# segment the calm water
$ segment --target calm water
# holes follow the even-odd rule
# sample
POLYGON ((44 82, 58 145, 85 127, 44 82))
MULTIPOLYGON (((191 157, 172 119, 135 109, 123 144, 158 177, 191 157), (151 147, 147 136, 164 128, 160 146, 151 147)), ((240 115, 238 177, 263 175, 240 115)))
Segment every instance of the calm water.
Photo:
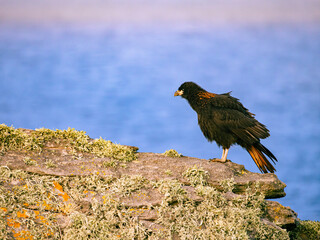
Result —
MULTIPOLYGON (((251 112, 255 113, 258 120, 267 125, 271 132, 271 137, 262 141, 278 158, 279 162, 276 167, 278 177, 287 184, 287 196, 279 201, 296 211, 301 219, 320 220, 320 106, 320 27, 313 25, 290 26, 228 27, 203 28, 199 30, 185 29, 141 29, 137 30, 104 28, 95 29, 67 28, 52 27, 48 28, 15 26, 2 24, 0 28, 0 122, 14 127, 64 129, 70 127, 86 131, 92 138, 102 137, 118 143, 138 146, 142 152, 161 152, 173 148, 184 155, 205 158, 220 157, 222 150, 215 145, 207 142, 197 125, 196 115, 184 99, 172 97, 174 92, 183 81, 195 81, 206 89, 218 93, 231 91, 251 112)), ((248 170, 259 172, 248 153, 239 147, 233 147, 229 152, 229 160, 245 165, 248 170)))

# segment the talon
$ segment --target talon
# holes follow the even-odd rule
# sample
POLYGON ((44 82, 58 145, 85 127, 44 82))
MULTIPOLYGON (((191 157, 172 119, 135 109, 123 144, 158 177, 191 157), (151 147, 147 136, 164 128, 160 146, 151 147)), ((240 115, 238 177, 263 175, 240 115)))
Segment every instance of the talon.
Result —
POLYGON ((222 163, 231 162, 231 160, 227 159, 225 161, 222 159, 217 158, 213 158, 208 160, 210 161, 208 162, 221 162, 222 163))
POLYGON ((217 158, 216 158, 209 159, 209 162, 219 162, 224 163, 228 160, 225 160, 217 158))

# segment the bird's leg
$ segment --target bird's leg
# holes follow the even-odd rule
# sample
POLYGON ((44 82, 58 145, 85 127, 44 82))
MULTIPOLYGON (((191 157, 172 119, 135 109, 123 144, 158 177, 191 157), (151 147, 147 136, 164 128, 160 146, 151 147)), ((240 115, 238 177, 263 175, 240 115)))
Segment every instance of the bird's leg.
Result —
POLYGON ((230 149, 223 149, 223 154, 221 160, 222 162, 226 162, 227 160, 228 150, 230 149))
POLYGON ((223 152, 222 155, 221 160, 223 160, 225 154, 225 150, 227 149, 223 148, 223 152))
POLYGON ((210 159, 210 161, 215 162, 220 162, 225 163, 227 161, 227 157, 228 151, 230 149, 224 148, 223 147, 223 151, 221 159, 217 158, 210 159))

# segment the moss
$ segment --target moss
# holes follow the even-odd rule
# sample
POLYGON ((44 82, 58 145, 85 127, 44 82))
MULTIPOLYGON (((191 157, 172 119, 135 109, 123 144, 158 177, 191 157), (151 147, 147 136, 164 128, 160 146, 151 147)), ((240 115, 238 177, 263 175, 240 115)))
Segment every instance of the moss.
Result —
POLYGON ((290 239, 299 240, 319 239, 320 239, 320 222, 318 221, 300 221, 298 227, 291 232, 290 233, 290 239))
POLYGON ((93 140, 83 131, 78 131, 69 127, 67 130, 52 130, 43 128, 35 130, 28 134, 22 130, 11 127, 1 124, 0 127, 0 152, 3 153, 10 150, 20 150, 41 152, 45 148, 46 144, 50 143, 62 145, 72 154, 76 155, 78 153, 91 153, 98 157, 109 157, 124 162, 129 162, 136 159, 135 151, 129 147, 113 143, 112 142, 101 138, 93 140))
POLYGON ((196 165, 188 169, 183 173, 183 177, 187 178, 190 183, 192 186, 203 185, 207 185, 208 182, 207 181, 209 176, 207 171, 206 171, 202 168, 196 165))
POLYGON ((179 154, 176 150, 172 149, 166 151, 164 151, 166 152, 162 154, 168 157, 178 157, 176 158, 182 157, 182 154, 179 154))

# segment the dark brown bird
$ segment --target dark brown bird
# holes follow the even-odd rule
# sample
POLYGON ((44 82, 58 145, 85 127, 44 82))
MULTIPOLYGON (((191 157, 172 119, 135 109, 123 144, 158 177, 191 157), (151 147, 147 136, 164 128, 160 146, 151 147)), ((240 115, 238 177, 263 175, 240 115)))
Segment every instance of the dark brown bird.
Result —
POLYGON ((229 148, 234 144, 237 144, 246 149, 260 170, 262 172, 267 173, 276 171, 273 165, 268 161, 267 156, 274 164, 277 160, 276 157, 265 147, 260 143, 260 139, 264 139, 270 136, 269 131, 266 126, 257 121, 252 113, 240 103, 238 99, 231 96, 230 93, 218 94, 208 92, 193 82, 184 82, 175 93, 174 96, 180 96, 186 99, 190 105, 198 114, 198 123, 204 135, 210 142, 215 141, 218 146, 222 146, 223 152, 221 159, 214 159, 217 161, 226 162, 229 148))

